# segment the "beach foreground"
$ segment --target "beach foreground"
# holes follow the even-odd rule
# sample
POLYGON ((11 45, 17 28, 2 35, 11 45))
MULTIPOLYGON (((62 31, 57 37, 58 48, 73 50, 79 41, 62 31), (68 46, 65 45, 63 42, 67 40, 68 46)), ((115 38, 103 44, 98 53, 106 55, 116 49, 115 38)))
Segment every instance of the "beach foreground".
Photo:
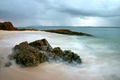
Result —
MULTIPOLYGON (((36 67, 32 67, 22 68, 18 65, 17 65, 13 59, 12 64, 12 66, 8 67, 4 67, 6 62, 10 62, 9 61, 7 57, 8 55, 12 53, 13 44, 14 45, 15 45, 14 40, 16 40, 19 42, 24 41, 24 39, 20 40, 17 39, 19 38, 16 38, 10 35, 15 35, 20 34, 24 35, 26 33, 30 35, 31 34, 42 34, 39 36, 43 36, 39 39, 45 38, 44 35, 47 35, 48 38, 52 38, 52 37, 56 36, 57 39, 58 35, 49 33, 48 32, 40 31, 6 31, 0 30, 0 41, 1 39, 0 45, 1 43, 0 48, 0 52, 1 50, 0 57, 0 80, 17 80, 15 79, 20 80, 62 80, 60 79, 67 80, 72 80, 69 77, 65 76, 65 73, 63 73, 62 67, 61 67, 57 64, 50 63, 46 62, 40 64, 36 67), (12 37, 15 39, 13 40, 9 40, 13 38, 12 37), (4 41, 6 40, 7 40, 11 42, 4 41), (7 46, 4 46, 5 45, 7 46)), ((33 38, 33 40, 37 40, 38 39, 33 38)), ((60 37, 66 37, 64 36, 60 35, 62 36, 60 37)))
POLYGON ((0 75, 0 80, 118 80, 120 79, 119 74, 120 76, 120 68, 119 70, 120 62, 119 64, 120 58, 118 57, 120 57, 119 53, 120 51, 116 48, 119 48, 119 46, 114 45, 108 42, 103 41, 102 39, 84 36, 74 36, 64 35, 52 33, 37 31, 0 31, 0 75), (8 57, 8 55, 12 53, 12 50, 15 45, 25 41, 31 42, 36 40, 43 39, 43 38, 47 39, 53 48, 56 47, 61 47, 62 50, 71 50, 81 56, 82 60, 83 63, 80 65, 70 65, 66 63, 57 62, 53 62, 49 63, 47 62, 40 64, 36 67, 32 67, 22 68, 18 65, 17 65, 13 59, 12 64, 10 67, 4 67, 5 63, 9 61, 7 57, 8 57))
MULTIPOLYGON (((63 75, 65 74, 62 72, 63 71, 58 69, 62 67, 55 65, 51 63, 46 62, 39 65, 40 66, 34 67, 24 68, 20 68, 20 66, 16 65, 14 61, 11 63, 13 63, 12 66, 8 67, 9 68, 5 67, 4 68, 5 63, 9 60, 7 59, 8 53, 9 55, 12 51, 12 49, 11 51, 12 47, 5 47, 1 50, 0 48, 1 53, 0 51, 0 80, 17 80, 15 79, 20 80, 60 80, 62 79, 67 80, 71 80, 67 77, 63 75)), ((7 38, 10 34, 25 33, 42 33, 47 34, 49 33, 45 33, 42 31, 2 31, 1 29, 0 34, 0 39, 4 41, 6 37, 7 38)), ((8 45, 10 45, 9 42, 8 45)), ((1 45, 0 47, 1 49, 1 45)))

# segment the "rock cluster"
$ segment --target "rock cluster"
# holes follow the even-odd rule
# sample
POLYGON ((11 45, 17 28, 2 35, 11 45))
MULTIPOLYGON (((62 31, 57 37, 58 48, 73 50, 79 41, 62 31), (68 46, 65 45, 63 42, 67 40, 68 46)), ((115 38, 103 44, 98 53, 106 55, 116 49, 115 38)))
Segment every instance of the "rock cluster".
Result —
POLYGON ((43 30, 43 31, 55 33, 63 34, 72 35, 85 36, 92 36, 92 35, 80 32, 75 32, 70 30, 64 29, 59 29, 57 30, 43 30))
POLYGON ((68 61, 66 62, 72 63, 73 61, 80 64, 81 63, 81 59, 80 56, 79 56, 73 52, 69 50, 62 51, 60 48, 61 47, 57 47, 53 49, 46 39, 41 39, 43 40, 37 40, 33 42, 29 43, 26 41, 27 42, 23 42, 18 45, 17 45, 13 48, 13 52, 12 55, 9 56, 11 60, 12 59, 16 59, 16 63, 21 64, 23 66, 29 67, 33 67, 39 65, 39 64, 44 62, 47 61, 53 60, 57 61, 55 60, 60 60, 62 59, 64 61, 68 61))

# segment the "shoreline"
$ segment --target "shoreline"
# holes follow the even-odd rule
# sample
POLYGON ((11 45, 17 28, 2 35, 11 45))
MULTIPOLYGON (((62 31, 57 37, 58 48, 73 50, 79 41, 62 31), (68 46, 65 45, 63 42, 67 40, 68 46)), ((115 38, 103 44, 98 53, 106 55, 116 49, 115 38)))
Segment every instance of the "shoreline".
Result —
POLYGON ((64 49, 72 50, 73 51, 81 56, 83 60, 83 64, 79 66, 75 67, 74 65, 72 66, 68 66, 67 64, 55 63, 50 63, 48 62, 40 64, 36 67, 30 67, 22 68, 14 62, 14 64, 9 67, 8 68, 3 66, 0 70, 0 80, 43 80, 78 80, 76 79, 83 80, 113 80, 120 79, 119 74, 120 69, 119 68, 119 62, 120 58, 119 54, 120 50, 119 49, 119 45, 112 45, 116 43, 112 43, 111 45, 111 42, 105 43, 103 43, 107 41, 104 41, 98 38, 91 39, 91 37, 88 38, 84 37, 72 36, 59 34, 47 32, 35 31, 2 31, 1 29, 0 38, 1 38, 0 43, 0 60, 2 60, 2 64, 8 60, 6 59, 8 54, 12 53, 12 49, 14 46, 15 45, 26 40, 30 42, 34 41, 34 39, 40 39, 45 38, 48 40, 52 47, 60 46, 63 50, 64 49), (4 57, 4 59, 1 59, 1 57, 4 57))
MULTIPOLYGON (((11 51, 12 47, 6 47, 8 46, 4 47, 3 48, 3 50, 1 46, 1 48, 0 61, 0 79, 3 80, 9 80, 7 79, 14 80, 14 79, 17 80, 15 79, 20 80, 41 80, 39 79, 44 80, 58 80, 56 79, 61 80, 61 79, 66 80, 71 80, 71 79, 63 75, 67 75, 65 73, 64 74, 62 69, 61 71, 61 67, 53 63, 50 63, 46 62, 42 63, 35 67, 31 67, 21 68, 19 64, 18 66, 14 61, 12 61, 12 65, 9 67, 4 67, 5 63, 8 62, 7 56, 11 53, 12 49, 11 51), (3 60, 2 58, 3 56, 3 60)), ((44 36, 43 34, 49 35, 49 34, 51 35, 55 33, 51 33, 42 31, 10 31, 0 30, 0 41, 3 41, 3 44, 1 44, 2 47, 2 45, 4 46, 4 37, 8 35, 23 33, 23 34, 26 33, 41 33, 42 36, 44 36)), ((9 45, 8 42, 7 44, 9 45)))
POLYGON ((30 30, 22 31, 10 31, 4 30, 0 30, 0 40, 5 36, 12 34, 21 33, 28 33, 32 32, 36 33, 37 32, 37 33, 44 32, 46 31, 29 31, 30 30))

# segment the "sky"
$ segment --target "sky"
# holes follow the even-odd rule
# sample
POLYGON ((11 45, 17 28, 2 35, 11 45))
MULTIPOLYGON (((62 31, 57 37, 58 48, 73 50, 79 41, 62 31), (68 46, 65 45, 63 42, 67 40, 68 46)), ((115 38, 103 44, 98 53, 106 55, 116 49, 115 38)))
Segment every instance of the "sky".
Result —
POLYGON ((15 27, 19 27, 34 26, 40 26, 38 25, 45 26, 92 26, 96 27, 100 26, 107 27, 120 27, 120 0, 0 0, 0 22, 8 21, 12 22, 15 27))

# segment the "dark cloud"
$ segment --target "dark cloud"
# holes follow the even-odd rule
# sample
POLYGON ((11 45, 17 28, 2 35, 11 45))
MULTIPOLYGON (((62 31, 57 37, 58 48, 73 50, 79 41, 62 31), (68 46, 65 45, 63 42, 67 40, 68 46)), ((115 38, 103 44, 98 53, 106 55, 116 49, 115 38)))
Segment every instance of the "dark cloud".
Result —
POLYGON ((53 25, 57 26, 62 25, 62 26, 66 25, 71 26, 80 26, 84 25, 95 26, 120 26, 119 19, 120 21, 120 1, 118 0, 1 0, 0 3, 0 21, 8 21, 8 20, 14 23, 15 26, 20 26, 37 25, 48 25, 52 26, 53 25))

